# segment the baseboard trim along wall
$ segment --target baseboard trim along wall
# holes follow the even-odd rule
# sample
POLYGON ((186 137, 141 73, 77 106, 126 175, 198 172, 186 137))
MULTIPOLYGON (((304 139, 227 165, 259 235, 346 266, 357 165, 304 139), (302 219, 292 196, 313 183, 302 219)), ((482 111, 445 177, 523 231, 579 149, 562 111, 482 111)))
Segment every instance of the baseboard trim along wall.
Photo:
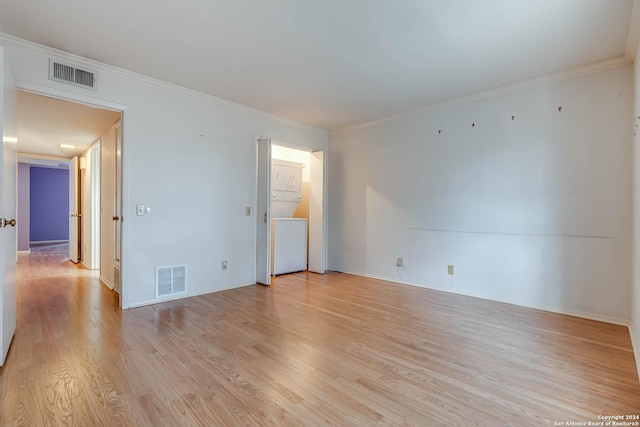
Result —
MULTIPOLYGON (((122 308, 125 309, 131 309, 151 305, 193 297, 197 296, 204 295, 211 293, 212 292, 207 291, 193 294, 188 293, 174 294, 164 297, 159 297, 155 299, 135 303, 122 308)), ((257 283, 253 282, 251 283, 243 284, 226 289, 225 290, 235 289, 244 287, 249 286, 253 286, 257 283)), ((221 292, 219 291, 213 291, 216 292, 221 292)))
POLYGON ((601 315, 593 313, 565 309, 554 307, 547 307, 515 304, 511 302, 495 300, 469 295, 451 290, 426 286, 392 278, 350 271, 338 271, 342 273, 396 283, 459 295, 518 306, 533 309, 571 316, 623 326, 628 328, 637 369, 638 378, 640 381, 640 342, 636 339, 634 326, 630 320, 620 318, 601 315))
POLYGON ((578 317, 586 319, 608 323, 617 325, 631 327, 631 320, 586 312, 555 307, 528 305, 517 304, 509 301, 498 300, 480 297, 459 292, 453 290, 413 283, 395 278, 391 277, 386 277, 351 271, 340 271, 342 273, 365 277, 418 287, 438 291, 496 302, 514 305, 516 306, 539 310, 578 317))
POLYGON ((68 240, 50 240, 46 241, 35 241, 29 242, 30 246, 34 246, 50 244, 56 244, 67 243, 70 241, 68 240))
POLYGON ((104 284, 110 289, 113 289, 114 287, 112 283, 103 276, 101 275, 99 278, 100 281, 104 284))
POLYGON ((635 358, 639 382, 640 380, 640 343, 635 334, 635 328, 633 324, 631 324, 628 326, 631 339, 632 346, 635 358))

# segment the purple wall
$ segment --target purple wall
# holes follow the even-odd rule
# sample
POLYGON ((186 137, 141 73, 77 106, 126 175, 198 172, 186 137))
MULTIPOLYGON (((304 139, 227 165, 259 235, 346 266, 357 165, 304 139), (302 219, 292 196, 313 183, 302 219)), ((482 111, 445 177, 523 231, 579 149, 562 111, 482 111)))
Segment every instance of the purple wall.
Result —
POLYGON ((17 209, 17 224, 18 246, 18 251, 25 251, 29 250, 30 232, 30 207, 29 203, 30 199, 30 165, 25 163, 18 163, 18 185, 17 196, 18 200, 17 209))
POLYGON ((30 171, 30 242, 61 240, 69 240, 69 171, 65 169, 56 169, 31 166, 30 171))

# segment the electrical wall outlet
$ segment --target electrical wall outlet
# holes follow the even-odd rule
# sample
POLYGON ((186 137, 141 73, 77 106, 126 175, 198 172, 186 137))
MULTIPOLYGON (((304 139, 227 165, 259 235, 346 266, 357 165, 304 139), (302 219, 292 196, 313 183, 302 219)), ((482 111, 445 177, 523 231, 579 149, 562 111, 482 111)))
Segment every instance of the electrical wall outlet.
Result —
POLYGON ((227 270, 228 265, 226 260, 223 260, 221 263, 221 270, 227 270))
POLYGON ((396 261, 396 267, 402 267, 403 265, 403 259, 402 257, 398 257, 396 261))
POLYGON ((452 265, 448 265, 448 275, 454 275, 454 266, 452 265))

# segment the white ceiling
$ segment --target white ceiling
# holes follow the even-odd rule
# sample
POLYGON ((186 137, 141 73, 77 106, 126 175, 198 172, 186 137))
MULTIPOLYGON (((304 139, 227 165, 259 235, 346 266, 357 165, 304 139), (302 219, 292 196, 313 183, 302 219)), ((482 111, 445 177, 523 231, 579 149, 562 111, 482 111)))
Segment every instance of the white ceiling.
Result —
POLYGON ((633 0, 282 0, 276 1, 250 0, 113 0, 100 2, 81 0, 4 0, 0 2, 0 27, 8 34, 77 54, 308 124, 331 130, 374 120, 439 102, 624 55, 633 0))
POLYGON ((70 158, 85 151, 112 125, 120 119, 120 113, 30 93, 19 91, 17 106, 18 132, 18 152, 25 153, 70 158), (75 149, 60 148, 60 144, 76 145, 75 149))

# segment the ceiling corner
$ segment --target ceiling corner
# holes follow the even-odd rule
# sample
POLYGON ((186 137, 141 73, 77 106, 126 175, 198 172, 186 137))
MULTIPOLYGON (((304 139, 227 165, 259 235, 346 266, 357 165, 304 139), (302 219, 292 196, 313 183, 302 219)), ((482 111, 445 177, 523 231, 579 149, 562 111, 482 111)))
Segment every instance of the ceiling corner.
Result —
POLYGON ((640 37, 640 0, 633 0, 632 9, 630 19, 629 30, 626 43, 625 56, 634 62, 636 54, 640 37))

